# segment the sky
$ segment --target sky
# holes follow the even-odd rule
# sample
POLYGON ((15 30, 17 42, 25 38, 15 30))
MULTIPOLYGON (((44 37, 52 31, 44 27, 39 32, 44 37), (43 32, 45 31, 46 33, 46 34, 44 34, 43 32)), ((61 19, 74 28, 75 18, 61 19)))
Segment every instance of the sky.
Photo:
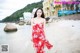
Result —
POLYGON ((27 5, 32 3, 42 1, 40 0, 0 0, 0 20, 1 20, 10 15, 16 11, 20 9, 25 7, 27 5))

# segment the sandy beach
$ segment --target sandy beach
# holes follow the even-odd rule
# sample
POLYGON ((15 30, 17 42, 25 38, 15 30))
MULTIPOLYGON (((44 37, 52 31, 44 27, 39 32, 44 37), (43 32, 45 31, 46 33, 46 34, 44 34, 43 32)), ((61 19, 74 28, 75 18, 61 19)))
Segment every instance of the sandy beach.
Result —
POLYGON ((80 26, 79 22, 80 23, 80 21, 74 21, 74 20, 60 20, 61 21, 55 22, 55 23, 51 23, 50 25, 51 25, 49 28, 50 31, 49 31, 49 34, 47 33, 48 35, 51 35, 47 37, 50 37, 49 39, 50 41, 53 42, 54 45, 53 52, 56 52, 56 53, 79 53, 80 52, 80 50, 79 50, 80 47, 79 45, 80 44, 80 38, 79 38, 79 35, 80 35, 80 30, 79 29, 80 27, 79 26, 80 26), (51 36, 53 35, 53 37, 50 37, 51 36), (50 40, 50 39, 52 39, 50 40), (52 41, 51 40, 52 40, 52 41))
MULTIPOLYGON (((60 19, 62 20, 59 19, 57 20, 53 20, 53 22, 46 24, 46 28, 45 32, 46 38, 53 46, 54 47, 49 50, 45 47, 45 49, 44 47, 45 53, 80 53, 80 20, 70 20, 60 19)), ((34 47, 33 48, 33 43, 31 41, 31 36, 32 38, 30 26, 24 25, 25 26, 19 26, 16 28, 20 29, 18 31, 14 33, 10 33, 6 34, 5 32, 2 32, 3 35, 0 35, 1 38, 2 36, 2 39, 0 39, 0 45, 7 44, 9 47, 9 51, 5 53, 36 53, 34 47), (29 31, 27 34, 27 29, 29 31)), ((0 52, 3 53, 5 52, 0 52)))
MULTIPOLYGON (((56 20, 58 21, 53 21, 53 22, 46 25, 46 36, 47 40, 49 40, 51 44, 53 44, 54 47, 50 50, 49 51, 46 47, 45 49, 46 53, 80 53, 80 20, 56 20)), ((31 42, 30 42, 27 47, 27 49, 26 49, 28 53, 35 53, 35 49, 33 47, 31 42)))

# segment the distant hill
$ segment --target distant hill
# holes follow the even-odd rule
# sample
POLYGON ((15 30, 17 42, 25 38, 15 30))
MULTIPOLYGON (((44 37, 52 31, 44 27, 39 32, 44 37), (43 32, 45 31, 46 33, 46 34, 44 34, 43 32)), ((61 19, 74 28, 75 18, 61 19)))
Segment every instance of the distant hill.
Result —
POLYGON ((22 17, 24 12, 33 12, 31 11, 35 8, 39 8, 37 7, 42 8, 43 7, 42 2, 44 1, 40 1, 40 2, 29 4, 22 9, 19 10, 13 13, 12 15, 8 16, 1 21, 6 22, 13 22, 18 21, 20 17, 22 17))
POLYGON ((0 19, 0 24, 2 22, 0 19))

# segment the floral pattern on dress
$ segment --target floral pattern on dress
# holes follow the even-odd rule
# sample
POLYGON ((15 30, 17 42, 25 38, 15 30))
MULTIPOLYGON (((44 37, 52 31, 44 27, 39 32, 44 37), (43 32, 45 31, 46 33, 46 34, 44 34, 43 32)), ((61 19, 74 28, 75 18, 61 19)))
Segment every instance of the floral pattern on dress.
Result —
POLYGON ((41 24, 34 24, 32 27, 32 39, 33 45, 36 49, 36 53, 45 53, 44 48, 45 46, 49 49, 54 46, 50 44, 49 41, 46 40, 45 36, 44 27, 43 23, 39 23, 41 24))

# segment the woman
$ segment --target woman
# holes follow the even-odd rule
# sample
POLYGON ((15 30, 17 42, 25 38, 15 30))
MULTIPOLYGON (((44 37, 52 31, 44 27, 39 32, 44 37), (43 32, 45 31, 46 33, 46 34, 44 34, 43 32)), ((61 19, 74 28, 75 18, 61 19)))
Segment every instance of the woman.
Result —
POLYGON ((52 45, 46 40, 45 35, 45 24, 46 22, 44 18, 44 14, 42 9, 40 8, 38 8, 35 13, 34 16, 35 17, 31 19, 31 23, 32 31, 32 39, 33 45, 36 49, 36 53, 44 53, 44 50, 43 50, 45 46, 49 49, 50 49, 54 46, 52 45))

